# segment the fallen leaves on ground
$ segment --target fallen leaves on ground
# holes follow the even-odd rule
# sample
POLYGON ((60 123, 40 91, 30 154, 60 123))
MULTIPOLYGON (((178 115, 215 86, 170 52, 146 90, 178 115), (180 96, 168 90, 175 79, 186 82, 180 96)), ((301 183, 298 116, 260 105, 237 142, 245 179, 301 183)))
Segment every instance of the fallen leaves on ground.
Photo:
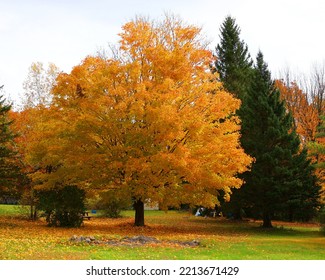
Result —
MULTIPOLYGON (((187 213, 174 211, 159 215, 147 216, 145 227, 134 227, 133 218, 129 217, 114 219, 94 217, 89 221, 85 221, 84 225, 79 228, 62 228, 48 227, 43 219, 34 222, 18 217, 0 216, 0 259, 102 259, 108 256, 113 259, 122 259, 125 250, 130 250, 126 258, 133 259, 160 259, 169 258, 175 253, 178 259, 189 257, 194 257, 198 249, 201 255, 205 252, 221 252, 221 246, 224 253, 230 248, 244 244, 247 248, 255 243, 251 240, 252 233, 257 234, 253 230, 259 227, 258 222, 249 222, 240 224, 221 219, 195 217, 187 213), (74 243, 70 241, 72 236, 93 236, 97 240, 122 240, 127 237, 142 236, 151 237, 163 241, 158 243, 153 242, 129 248, 112 244, 96 244, 74 243), (181 242, 189 242, 197 239, 201 243, 197 246, 183 246, 181 242), (160 255, 155 255, 158 250, 160 255)), ((317 244, 325 245, 325 240, 315 236, 317 244)), ((303 226, 299 224, 289 224, 293 227, 303 226)), ((208 259, 211 255, 202 256, 208 259)))

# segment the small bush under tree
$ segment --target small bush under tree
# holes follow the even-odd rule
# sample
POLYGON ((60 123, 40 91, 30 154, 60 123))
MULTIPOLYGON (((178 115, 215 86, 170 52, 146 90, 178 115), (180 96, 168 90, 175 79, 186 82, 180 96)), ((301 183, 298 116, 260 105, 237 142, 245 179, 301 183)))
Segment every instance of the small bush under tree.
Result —
POLYGON ((85 211, 85 206, 84 202, 85 198, 85 191, 80 189, 76 186, 64 186, 66 187, 55 189, 38 191, 38 195, 39 201, 38 208, 45 212, 46 220, 49 226, 70 227, 78 227, 82 225, 83 219, 83 214, 85 211))

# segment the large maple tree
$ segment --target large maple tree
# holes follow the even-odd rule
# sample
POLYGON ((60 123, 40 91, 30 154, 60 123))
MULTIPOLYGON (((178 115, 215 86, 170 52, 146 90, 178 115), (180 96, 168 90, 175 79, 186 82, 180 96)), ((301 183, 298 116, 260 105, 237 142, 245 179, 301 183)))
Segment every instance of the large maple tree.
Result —
POLYGON ((235 114, 241 102, 225 91, 217 78, 217 73, 211 73, 210 66, 214 59, 203 40, 199 28, 184 24, 180 19, 167 15, 163 22, 152 22, 142 18, 138 18, 126 24, 122 28, 120 44, 110 58, 88 57, 68 74, 60 74, 54 87, 51 107, 46 109, 47 119, 38 129, 39 133, 31 145, 29 161, 51 167, 50 171, 43 169, 33 175, 34 182, 40 182, 40 187, 47 188, 74 184, 87 189, 125 189, 133 200, 135 209, 135 225, 140 226, 144 225, 144 202, 151 201, 159 204, 162 209, 186 203, 208 206, 213 206, 218 202, 217 198, 218 192, 222 190, 226 197, 230 196, 232 188, 239 188, 243 182, 236 175, 248 170, 252 160, 240 146, 240 121, 235 114))

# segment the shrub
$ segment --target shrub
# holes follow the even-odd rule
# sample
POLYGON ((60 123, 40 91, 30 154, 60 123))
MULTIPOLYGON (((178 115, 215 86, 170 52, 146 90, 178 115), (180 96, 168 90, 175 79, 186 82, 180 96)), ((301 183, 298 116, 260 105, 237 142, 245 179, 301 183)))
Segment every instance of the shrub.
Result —
POLYGON ((82 225, 83 219, 83 214, 85 210, 84 199, 85 201, 85 191, 80 189, 75 186, 64 186, 66 187, 54 189, 38 191, 37 195, 39 199, 38 208, 45 212, 46 220, 49 226, 70 227, 78 227, 82 225))

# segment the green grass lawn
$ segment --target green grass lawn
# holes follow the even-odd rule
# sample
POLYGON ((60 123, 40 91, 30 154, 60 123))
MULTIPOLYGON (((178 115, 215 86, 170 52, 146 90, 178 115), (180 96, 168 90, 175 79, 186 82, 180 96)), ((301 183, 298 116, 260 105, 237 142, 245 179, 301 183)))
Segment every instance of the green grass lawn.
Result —
POLYGON ((14 216, 22 214, 22 211, 27 210, 25 207, 14 205, 1 205, 0 203, 0 216, 14 216))
POLYGON ((95 215, 90 221, 86 221, 81 228, 53 228, 47 227, 45 221, 41 220, 34 222, 21 218, 21 211, 18 206, 12 206, 0 205, 0 259, 109 259, 113 260, 142 259, 147 260, 151 259, 182 260, 188 259, 211 260, 217 259, 224 260, 256 260, 260 259, 267 260, 271 259, 276 260, 314 260, 318 259, 325 260, 325 237, 321 235, 318 225, 314 224, 282 223, 277 221, 275 228, 266 230, 260 227, 260 222, 233 222, 222 219, 195 217, 186 212, 171 211, 166 213, 161 211, 146 211, 146 227, 133 227, 133 211, 125 211, 122 218, 116 219, 103 218, 95 215), (100 244, 74 243, 68 240, 74 235, 81 236, 94 236, 97 240, 120 239, 126 236, 144 235, 157 238, 163 243, 155 244, 123 246, 100 244), (194 247, 188 247, 168 243, 175 240, 185 242, 183 241, 199 240, 201 245, 194 247))

